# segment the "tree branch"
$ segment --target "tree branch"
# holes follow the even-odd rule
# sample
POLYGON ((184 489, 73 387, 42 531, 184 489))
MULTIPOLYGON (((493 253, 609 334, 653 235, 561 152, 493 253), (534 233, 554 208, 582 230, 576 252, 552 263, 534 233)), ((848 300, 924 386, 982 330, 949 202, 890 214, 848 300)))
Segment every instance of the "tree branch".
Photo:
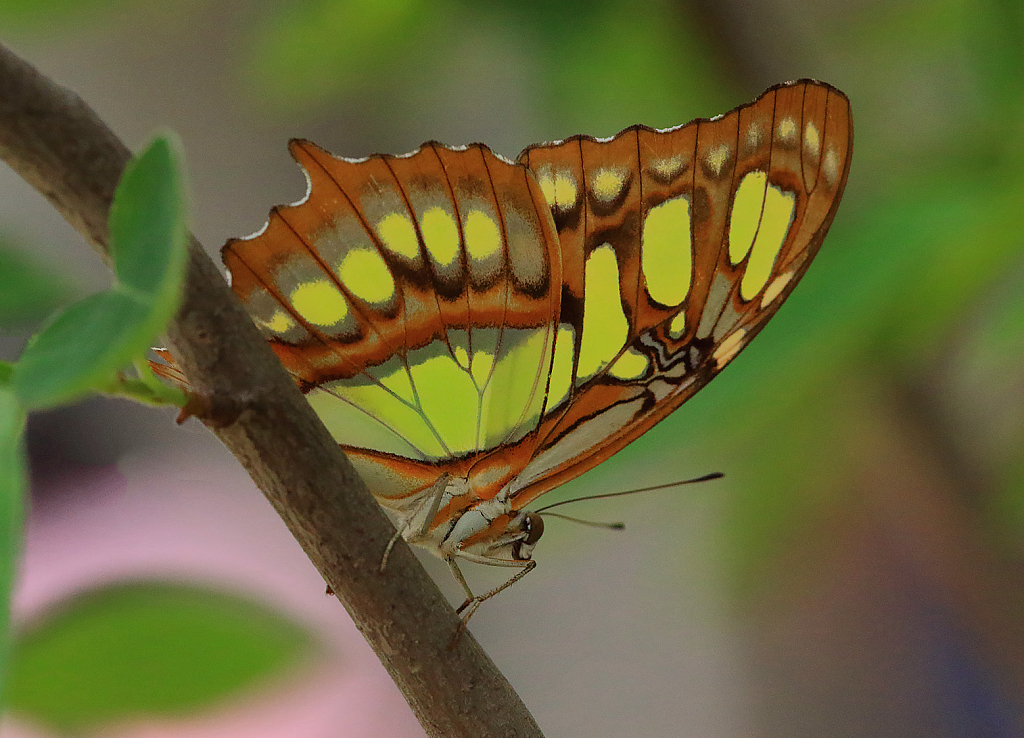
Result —
MULTIPOLYGON (((538 727, 512 688, 467 631, 450 648, 460 620, 403 541, 393 550, 385 576, 378 572, 381 554, 395 530, 259 334, 201 246, 193 238, 181 309, 168 328, 168 341, 179 364, 197 391, 244 408, 236 422, 212 430, 248 471, 343 604, 405 696, 427 733, 433 736, 541 736, 538 727)), ((55 206, 62 216, 104 254, 107 247, 107 217, 112 195, 131 152, 80 98, 43 75, 0 45, 0 156, 55 206)))

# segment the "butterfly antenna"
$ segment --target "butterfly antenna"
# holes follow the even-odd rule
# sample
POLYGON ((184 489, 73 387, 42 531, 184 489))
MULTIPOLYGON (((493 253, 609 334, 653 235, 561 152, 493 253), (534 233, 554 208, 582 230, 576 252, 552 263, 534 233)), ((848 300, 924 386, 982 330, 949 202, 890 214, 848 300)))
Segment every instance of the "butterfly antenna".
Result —
POLYGON ((533 512, 541 513, 562 505, 588 500, 603 499, 659 490, 683 485, 703 482, 721 478, 725 475, 719 471, 696 478, 631 490, 591 495, 574 498, 557 502, 538 509, 533 512))
POLYGON ((625 528, 625 524, 621 522, 609 523, 582 519, 558 513, 546 512, 540 514, 561 519, 590 527, 607 529, 612 530, 621 530, 625 528))

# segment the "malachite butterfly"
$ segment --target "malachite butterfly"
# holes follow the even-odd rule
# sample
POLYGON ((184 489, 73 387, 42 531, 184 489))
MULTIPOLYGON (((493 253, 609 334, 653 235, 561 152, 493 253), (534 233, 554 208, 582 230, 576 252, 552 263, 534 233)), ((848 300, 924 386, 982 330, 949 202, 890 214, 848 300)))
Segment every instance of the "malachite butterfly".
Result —
POLYGON ((802 80, 773 86, 756 100, 720 116, 658 131, 637 124, 606 140, 581 135, 526 148, 513 163, 480 144, 451 148, 431 141, 409 155, 340 159, 304 139, 290 142, 291 153, 307 175, 309 190, 301 202, 272 209, 268 224, 252 237, 230 240, 222 250, 233 290, 382 505, 397 515, 402 536, 447 560, 474 608, 497 589, 474 599, 457 565, 458 559, 521 569, 504 587, 534 567, 531 555, 542 529, 540 516, 525 509, 537 497, 599 464, 660 421, 712 379, 745 347, 788 296, 813 259, 834 217, 847 179, 852 145, 852 124, 848 97, 826 83, 802 80))

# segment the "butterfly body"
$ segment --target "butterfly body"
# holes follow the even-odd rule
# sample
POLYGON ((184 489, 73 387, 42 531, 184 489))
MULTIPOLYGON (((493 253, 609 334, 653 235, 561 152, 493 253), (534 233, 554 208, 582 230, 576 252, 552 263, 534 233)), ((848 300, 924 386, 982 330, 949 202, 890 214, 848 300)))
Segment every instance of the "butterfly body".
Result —
POLYGON ((343 160, 306 141, 292 141, 291 151, 308 178, 309 192, 299 203, 273 209, 266 227, 249 238, 230 240, 222 250, 234 290, 382 505, 397 513, 402 535, 452 563, 458 558, 526 569, 542 527, 526 506, 540 495, 595 466, 657 423, 714 377, 766 323, 805 272, 833 219, 848 173, 853 134, 847 98, 827 84, 804 80, 771 88, 757 100, 722 116, 660 131, 636 125, 607 140, 581 136, 528 148, 512 163, 481 145, 451 148, 432 142, 409 155, 343 160))

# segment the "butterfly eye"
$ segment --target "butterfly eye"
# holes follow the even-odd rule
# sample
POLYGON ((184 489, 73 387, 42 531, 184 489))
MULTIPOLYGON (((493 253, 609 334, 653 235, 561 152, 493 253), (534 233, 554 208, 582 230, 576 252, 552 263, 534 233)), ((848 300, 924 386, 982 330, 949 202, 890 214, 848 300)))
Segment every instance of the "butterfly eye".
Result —
POLYGON ((529 561, 532 554, 532 549, 538 541, 543 533, 544 527, 544 522, 540 515, 534 512, 525 512, 521 525, 525 535, 523 538, 515 542, 512 547, 513 559, 519 561, 529 561))
POLYGON ((527 512, 524 524, 524 528, 527 534, 523 542, 526 546, 531 546, 535 545, 542 535, 544 530, 544 522, 542 518, 539 514, 532 512, 527 512))

